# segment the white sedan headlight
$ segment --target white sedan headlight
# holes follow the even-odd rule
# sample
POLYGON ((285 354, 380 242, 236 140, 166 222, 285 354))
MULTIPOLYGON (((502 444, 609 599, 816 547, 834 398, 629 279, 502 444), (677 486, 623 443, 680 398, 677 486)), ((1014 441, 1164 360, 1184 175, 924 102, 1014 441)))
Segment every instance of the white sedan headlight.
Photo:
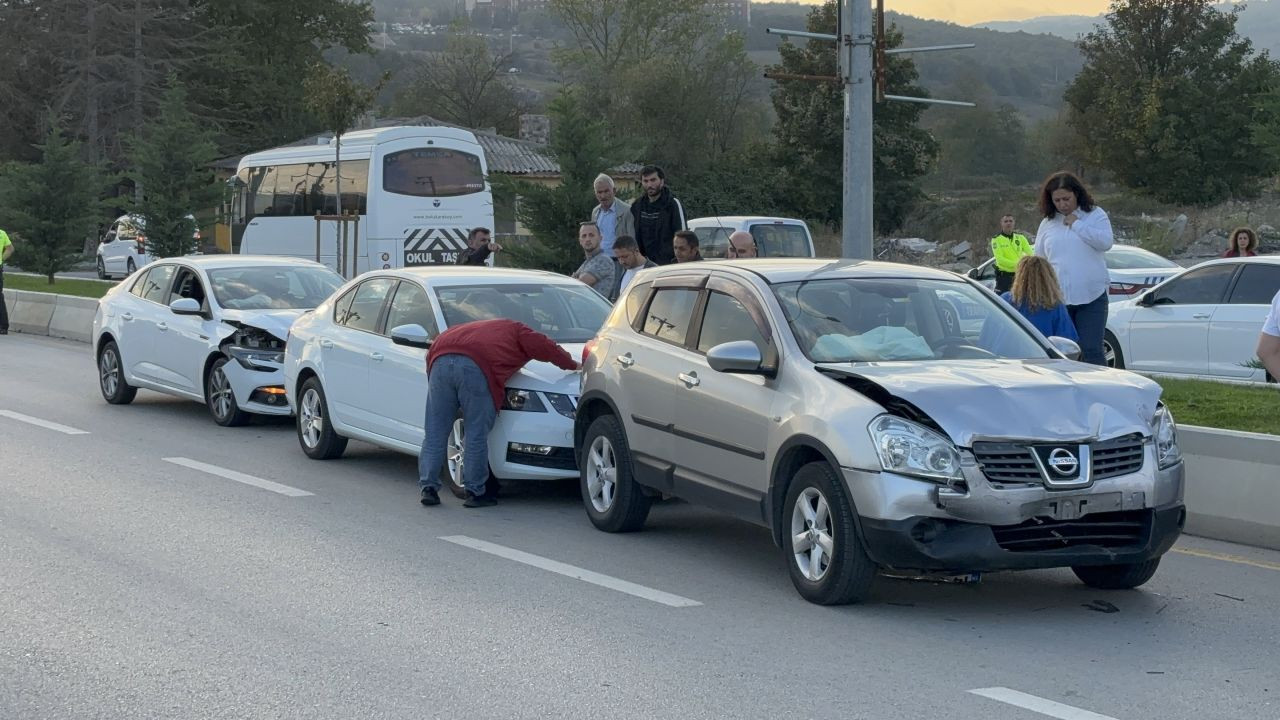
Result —
POLYGON ((883 471, 924 478, 935 481, 948 482, 962 479, 960 454, 954 444, 947 438, 935 431, 914 422, 894 416, 882 415, 873 420, 868 429, 878 452, 883 471))
POLYGON ((1154 419, 1156 452, 1160 469, 1164 469, 1177 464, 1182 459, 1177 440, 1177 434, 1176 425, 1171 413, 1165 405, 1159 405, 1154 419))

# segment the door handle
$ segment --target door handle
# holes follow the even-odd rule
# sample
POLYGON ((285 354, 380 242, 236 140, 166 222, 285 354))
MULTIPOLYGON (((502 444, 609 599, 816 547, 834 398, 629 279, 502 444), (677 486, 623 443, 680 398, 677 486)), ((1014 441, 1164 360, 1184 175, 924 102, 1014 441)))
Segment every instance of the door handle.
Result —
POLYGON ((167 331, 168 327, 166 322, 159 322, 157 325, 157 329, 163 332, 167 331))
POLYGON ((134 318, 133 314, 126 312, 121 315, 122 320, 127 322, 133 320, 134 318))
POLYGON ((625 353, 627 354, 620 355, 615 358, 615 362, 625 368, 628 368, 636 364, 630 353, 625 353))
POLYGON ((333 347, 332 341, 328 339, 322 339, 318 341, 321 348, 329 349, 333 347))
POLYGON ((1191 316, 1195 319, 1208 319, 1212 316, 1207 313, 1196 313, 1191 316))
POLYGON ((375 352, 370 355, 371 360, 378 362, 384 361, 384 355, 381 353, 375 352))
POLYGON ((678 377, 686 386, 688 388, 692 388, 700 385, 700 380, 696 374, 697 373, 680 373, 678 377))

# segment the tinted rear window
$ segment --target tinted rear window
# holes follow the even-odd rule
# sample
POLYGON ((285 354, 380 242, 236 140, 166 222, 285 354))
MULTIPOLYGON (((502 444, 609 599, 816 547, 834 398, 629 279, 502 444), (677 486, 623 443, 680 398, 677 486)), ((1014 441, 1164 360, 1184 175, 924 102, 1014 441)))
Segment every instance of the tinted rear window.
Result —
POLYGON ((464 195, 484 191, 484 178, 480 157, 458 150, 443 148, 419 148, 388 154, 383 161, 383 187, 387 192, 420 197, 439 197, 464 195))

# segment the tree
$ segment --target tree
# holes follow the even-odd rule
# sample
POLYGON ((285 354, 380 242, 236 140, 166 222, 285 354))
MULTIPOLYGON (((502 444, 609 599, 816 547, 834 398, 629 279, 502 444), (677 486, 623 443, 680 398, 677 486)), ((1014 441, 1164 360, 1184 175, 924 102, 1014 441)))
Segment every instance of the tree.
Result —
POLYGON ((103 210, 99 198, 105 186, 100 166, 81 159, 83 150, 80 143, 66 139, 58 125, 50 120, 50 129, 38 148, 39 162, 30 164, 10 163, 0 174, 0 225, 15 236, 15 262, 25 269, 45 274, 49 284, 53 284, 55 273, 70 269, 80 258, 85 237, 95 232, 103 210))
POLYGON ((517 198, 517 219, 533 233, 533 239, 528 245, 508 247, 507 251, 518 265, 570 274, 581 262, 583 255, 577 241, 578 227, 594 204, 593 180, 601 171, 617 164, 605 134, 603 121, 587 111, 580 91, 562 90, 547 108, 553 122, 550 148, 560 167, 561 183, 551 187, 530 182, 499 179, 494 182, 500 194, 517 198))
POLYGON ((440 120, 471 128, 493 127, 512 134, 518 131, 519 116, 525 108, 506 72, 511 64, 511 54, 492 52, 484 36, 465 34, 456 24, 443 52, 431 53, 422 63, 405 91, 397 98, 396 112, 406 115, 430 115, 440 120))
MULTIPOLYGON (((797 80, 779 80, 772 97, 778 120, 774 126, 777 164, 784 170, 777 186, 786 192, 786 200, 798 214, 837 226, 842 219, 843 93, 840 84, 797 80)), ((874 217, 877 232, 888 233, 898 228, 923 196, 917 182, 928 172, 938 153, 937 141, 917 124, 925 106, 912 103, 887 102, 875 105, 873 136, 874 217)), ((836 52, 830 42, 809 41, 803 48, 786 42, 779 47, 783 62, 771 71, 793 75, 836 76, 836 52)), ((919 76, 911 59, 901 55, 891 55, 886 70, 887 85, 894 94, 928 97, 926 90, 913 84, 919 76)), ((812 32, 835 34, 837 23, 836 3, 830 0, 810 11, 806 27, 812 32)), ((892 26, 885 35, 889 48, 900 46, 904 36, 892 26)))
POLYGON ((194 233, 199 226, 197 215, 202 215, 216 207, 223 197, 223 191, 210 168, 218 153, 210 132, 191 112, 185 87, 172 76, 156 115, 128 145, 131 178, 140 190, 132 210, 144 222, 148 254, 157 257, 170 257, 188 254, 195 249, 194 233))
POLYGON ((303 82, 307 106, 326 129, 334 133, 335 141, 335 166, 337 213, 343 215, 341 184, 341 136, 351 128, 373 105, 383 83, 390 77, 385 74, 377 86, 369 87, 353 80, 345 69, 331 67, 323 62, 316 62, 303 82))
POLYGON ((1257 194, 1260 180, 1280 170, 1280 156, 1259 145, 1258 126, 1275 120, 1266 116, 1261 100, 1280 84, 1280 67, 1264 54, 1254 54, 1250 41, 1236 34, 1238 11, 1220 12, 1210 0, 1114 0, 1105 25, 1079 42, 1087 64, 1064 95, 1073 112, 1073 121, 1091 149, 1097 163, 1124 184, 1167 202, 1211 204, 1230 197, 1247 197, 1257 194))

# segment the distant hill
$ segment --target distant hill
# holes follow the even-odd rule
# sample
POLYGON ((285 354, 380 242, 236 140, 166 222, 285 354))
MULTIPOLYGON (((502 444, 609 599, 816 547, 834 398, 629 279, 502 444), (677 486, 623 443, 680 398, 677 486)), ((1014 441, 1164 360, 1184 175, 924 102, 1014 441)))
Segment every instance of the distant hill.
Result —
POLYGON ((1105 21, 1103 16, 1063 15, 1059 16, 1046 16, 1016 21, 995 21, 978 24, 972 27, 1005 32, 1023 32, 1033 34, 1048 34, 1074 41, 1079 36, 1091 32, 1096 26, 1105 21))

